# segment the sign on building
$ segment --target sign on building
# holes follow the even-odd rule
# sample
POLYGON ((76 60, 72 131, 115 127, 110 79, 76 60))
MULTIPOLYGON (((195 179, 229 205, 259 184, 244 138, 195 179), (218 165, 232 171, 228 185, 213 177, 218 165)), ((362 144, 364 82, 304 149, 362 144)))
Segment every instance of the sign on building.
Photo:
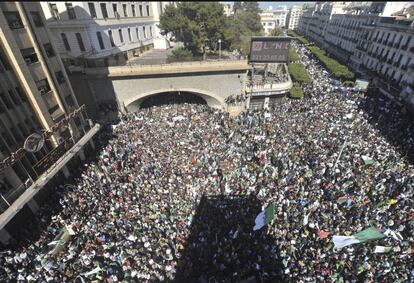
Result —
POLYGON ((34 153, 40 151, 43 146, 45 142, 45 140, 43 134, 33 133, 26 139, 24 144, 24 148, 26 151, 34 153))
POLYGON ((288 63, 288 48, 290 41, 290 37, 251 37, 251 45, 249 57, 249 63, 288 63))

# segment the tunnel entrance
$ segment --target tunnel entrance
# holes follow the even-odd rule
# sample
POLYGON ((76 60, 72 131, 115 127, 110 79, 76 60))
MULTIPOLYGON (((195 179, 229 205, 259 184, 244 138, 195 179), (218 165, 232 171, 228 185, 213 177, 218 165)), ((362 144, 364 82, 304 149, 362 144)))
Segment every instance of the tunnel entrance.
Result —
POLYGON ((152 95, 144 99, 140 105, 140 108, 147 108, 155 106, 190 103, 193 104, 207 104, 206 100, 199 96, 193 93, 189 92, 177 91, 171 92, 165 92, 152 95))

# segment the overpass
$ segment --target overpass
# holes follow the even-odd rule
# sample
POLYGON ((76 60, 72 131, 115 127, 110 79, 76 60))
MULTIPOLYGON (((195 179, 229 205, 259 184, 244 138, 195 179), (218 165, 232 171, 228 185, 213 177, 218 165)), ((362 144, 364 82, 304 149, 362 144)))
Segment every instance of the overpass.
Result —
POLYGON ((79 101, 87 105, 88 109, 96 109, 96 105, 103 102, 116 102, 119 110, 124 111, 124 109, 131 111, 137 110, 145 99, 155 94, 190 93, 203 98, 209 106, 227 110, 225 100, 228 96, 240 94, 245 91, 246 87, 247 72, 250 68, 246 60, 225 60, 219 61, 184 62, 179 63, 152 65, 134 65, 79 69, 80 73, 73 73, 69 76, 79 101), (91 101, 85 101, 85 97, 92 97, 91 101))

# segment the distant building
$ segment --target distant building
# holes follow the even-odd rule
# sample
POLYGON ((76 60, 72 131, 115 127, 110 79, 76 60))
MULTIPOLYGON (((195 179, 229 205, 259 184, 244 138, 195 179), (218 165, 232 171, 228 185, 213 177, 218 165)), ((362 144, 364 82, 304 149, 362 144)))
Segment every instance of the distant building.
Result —
POLYGON ((270 34, 271 30, 272 30, 277 27, 284 28, 286 28, 287 24, 287 16, 289 11, 286 6, 282 8, 275 10, 273 10, 271 6, 268 9, 264 10, 260 13, 261 21, 264 30, 266 35, 270 34))
POLYGON ((226 16, 230 16, 233 15, 233 9, 231 4, 223 3, 222 3, 224 11, 224 13, 226 16))
POLYGON ((157 31, 154 23, 160 20, 158 13, 162 13, 163 7, 163 2, 40 2, 46 18, 48 27, 51 31, 59 53, 66 65, 81 65, 86 63, 90 66, 100 66, 117 65, 152 48, 157 31))
POLYGON ((412 14, 414 9, 411 2, 317 2, 314 9, 303 14, 299 22, 298 32, 316 43, 320 47, 343 63, 348 65, 358 76, 370 80, 383 94, 401 101, 407 95, 403 92, 408 88, 414 90, 414 24, 412 14))
POLYGON ((287 28, 291 30, 295 30, 298 28, 299 24, 300 17, 302 16, 303 12, 302 7, 300 6, 292 6, 294 7, 290 8, 287 17, 287 28))

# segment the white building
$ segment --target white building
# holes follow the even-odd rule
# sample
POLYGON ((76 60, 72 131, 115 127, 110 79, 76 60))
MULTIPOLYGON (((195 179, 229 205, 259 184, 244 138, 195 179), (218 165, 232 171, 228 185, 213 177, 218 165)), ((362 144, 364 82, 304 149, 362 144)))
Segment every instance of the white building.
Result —
POLYGON ((402 91, 408 87, 414 88, 414 60, 414 29, 413 20, 408 13, 413 10, 405 8, 413 6, 412 2, 337 2, 344 4, 335 8, 328 7, 336 4, 323 2, 318 2, 312 12, 304 13, 300 20, 298 32, 316 43, 330 55, 347 65, 356 73, 357 77, 362 77, 371 80, 376 87, 384 94, 399 100, 403 99, 402 91), (392 15, 401 15, 397 17, 389 17, 392 15))
POLYGON ((154 16, 154 10, 158 13, 157 3, 145 2, 40 2, 47 21, 47 24, 53 35, 59 53, 66 64, 83 64, 83 58, 91 66, 106 66, 123 62, 153 47, 153 41, 156 31, 154 16))
POLYGON ((231 4, 223 3, 222 3, 224 11, 224 14, 227 16, 231 16, 233 13, 232 5, 231 4))
POLYGON ((271 30, 272 30, 277 27, 284 28, 287 26, 287 16, 289 11, 286 6, 282 7, 281 9, 273 10, 271 6, 266 10, 264 10, 260 13, 261 21, 262 25, 266 35, 270 34, 271 30))
POLYGON ((291 30, 295 30, 298 28, 299 24, 300 17, 302 16, 303 12, 302 8, 301 6, 297 6, 295 5, 290 9, 288 14, 287 17, 287 28, 291 30))

